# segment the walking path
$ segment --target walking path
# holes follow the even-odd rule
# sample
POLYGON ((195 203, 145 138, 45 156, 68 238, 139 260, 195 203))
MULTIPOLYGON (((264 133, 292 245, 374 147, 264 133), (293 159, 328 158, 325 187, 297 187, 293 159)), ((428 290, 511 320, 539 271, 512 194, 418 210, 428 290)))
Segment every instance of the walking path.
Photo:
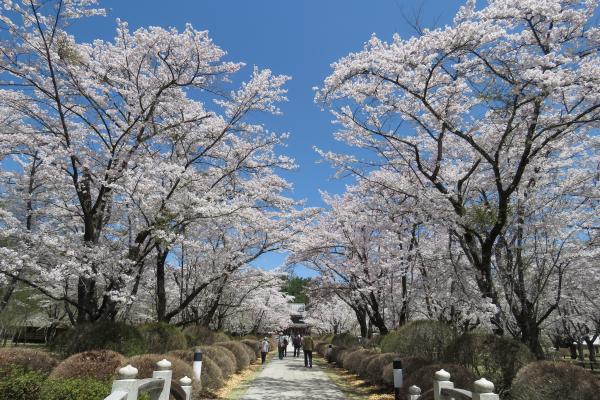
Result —
POLYGON ((287 350, 288 356, 281 360, 276 357, 269 363, 267 363, 262 371, 242 398, 242 400, 300 399, 305 400, 311 399, 344 400, 347 399, 343 394, 319 367, 313 363, 313 369, 305 368, 303 356, 292 358, 293 350, 287 350))

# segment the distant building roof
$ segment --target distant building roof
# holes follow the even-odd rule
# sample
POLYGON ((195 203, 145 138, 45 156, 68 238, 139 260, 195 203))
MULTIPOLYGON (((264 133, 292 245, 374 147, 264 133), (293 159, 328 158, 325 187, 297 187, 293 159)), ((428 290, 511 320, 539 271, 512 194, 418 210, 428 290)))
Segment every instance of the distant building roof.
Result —
POLYGON ((303 303, 289 303, 288 306, 289 311, 291 315, 303 315, 303 314, 305 310, 305 304, 303 303))

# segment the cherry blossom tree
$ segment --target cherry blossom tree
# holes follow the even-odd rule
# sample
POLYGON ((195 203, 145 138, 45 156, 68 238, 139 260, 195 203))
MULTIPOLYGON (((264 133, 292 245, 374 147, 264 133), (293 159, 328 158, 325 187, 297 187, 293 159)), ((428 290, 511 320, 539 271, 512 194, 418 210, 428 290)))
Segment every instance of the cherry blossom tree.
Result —
POLYGON ((587 248, 579 236, 595 211, 585 188, 592 188, 597 160, 597 137, 591 133, 600 123, 599 61, 600 29, 589 25, 598 1, 554 0, 541 3, 536 1, 493 0, 480 10, 472 0, 459 10, 452 25, 422 32, 419 36, 403 40, 397 34, 389 44, 373 36, 362 50, 333 63, 333 71, 317 94, 316 100, 332 107, 339 128, 335 137, 357 147, 373 150, 374 160, 324 153, 341 170, 350 171, 361 179, 370 179, 365 169, 380 168, 376 182, 391 190, 417 197, 420 213, 429 214, 428 220, 449 228, 453 254, 461 253, 463 268, 475 282, 482 298, 490 300, 498 310, 491 321, 497 334, 512 330, 541 358, 540 325, 558 308, 564 276, 578 253, 587 248))
POLYGON ((293 168, 292 160, 274 153, 286 136, 270 132, 256 120, 259 113, 280 114, 276 104, 285 99, 284 83, 290 78, 255 68, 249 80, 237 88, 230 82, 244 64, 224 61, 225 52, 213 43, 205 31, 198 31, 188 24, 183 31, 154 27, 131 32, 125 22, 118 21, 114 40, 79 43, 68 31, 68 24, 78 18, 105 14, 93 0, 33 1, 4 1, 0 17, 4 32, 0 46, 1 121, 0 148, 3 163, 2 194, 13 206, 2 210, 3 235, 17 245, 1 247, 0 274, 11 282, 23 282, 53 299, 64 302, 73 323, 92 322, 101 318, 114 318, 130 309, 146 279, 153 279, 156 298, 156 319, 167 322, 183 311, 207 285, 224 278, 266 252, 278 250, 295 231, 296 202, 283 195, 290 185, 276 174, 277 169, 293 168), (193 267, 184 262, 183 270, 195 267, 199 286, 188 285, 166 278, 172 273, 168 259, 191 250, 194 254, 221 241, 217 248, 224 253, 229 251, 227 260, 203 259, 193 267), (178 303, 170 301, 171 290, 181 295, 178 303), (193 236, 205 229, 208 234, 193 236))

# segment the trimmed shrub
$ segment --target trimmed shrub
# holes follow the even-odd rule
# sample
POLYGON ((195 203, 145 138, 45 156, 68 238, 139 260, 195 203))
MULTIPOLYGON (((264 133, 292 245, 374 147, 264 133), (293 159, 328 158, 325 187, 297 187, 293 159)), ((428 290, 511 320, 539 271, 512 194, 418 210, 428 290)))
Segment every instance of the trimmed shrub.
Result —
POLYGON ((149 323, 139 326, 138 328, 146 344, 147 350, 150 353, 165 353, 172 350, 186 349, 187 345, 187 341, 185 336, 177 327, 164 323, 149 323))
POLYGON ((514 339, 488 334, 473 333, 463 335, 455 339, 447 348, 445 357, 446 361, 462 365, 468 368, 477 376, 483 376, 493 382, 497 393, 502 394, 510 389, 511 383, 520 368, 536 360, 532 352, 522 343, 514 339))
POLYGON ((382 354, 377 354, 369 360, 366 369, 365 374, 365 378, 371 382, 375 384, 384 385, 385 383, 383 380, 383 373, 384 369, 387 365, 391 365, 395 358, 399 357, 399 355, 394 353, 384 353, 382 354))
POLYGON ((250 347, 254 352, 254 357, 258 359, 261 355, 261 342, 257 340, 245 339, 240 342, 250 347))
POLYGON ((13 368, 17 367, 25 371, 38 371, 48 375, 54 367, 58 364, 58 360, 47 353, 43 351, 24 348, 8 347, 0 348, 0 368, 7 367, 13 368))
POLYGON ((201 350, 214 361, 218 364, 221 370, 224 377, 228 377, 236 372, 237 363, 235 355, 228 349, 222 346, 202 346, 201 350))
POLYGON ((408 394, 408 388, 413 385, 420 387, 423 393, 433 388, 433 379, 434 373, 441 369, 443 369, 449 372, 451 376, 450 380, 454 383, 455 387, 470 390, 475 379, 475 375, 465 367, 457 364, 431 364, 423 367, 413 372, 406 375, 401 391, 403 398, 407 398, 408 394))
POLYGON ((91 350, 112 350, 125 355, 129 356, 146 352, 146 346, 143 337, 140 332, 136 327, 120 322, 104 321, 100 321, 95 323, 78 325, 61 335, 57 340, 55 345, 57 349, 67 355, 78 353, 91 350))
POLYGON ((580 367, 567 362, 557 361, 537 361, 529 364, 521 369, 517 374, 512 384, 511 392, 511 399, 516 400, 545 400, 550 399, 573 400, 597 400, 600 392, 600 381, 590 372, 580 367))
POLYGON ((248 356, 250 364, 254 364, 255 363, 257 358, 255 350, 252 346, 242 341, 243 342, 238 342, 242 345, 248 356))
POLYGON ((0 399, 7 400, 102 400, 110 394, 112 381, 100 381, 93 379, 62 379, 58 380, 46 379, 45 373, 38 371, 29 371, 19 368, 0 368, 0 399))
POLYGON ((110 350, 101 350, 99 351, 89 351, 75 354, 61 362, 58 366, 54 368, 50 375, 50 379, 54 379, 87 378, 99 380, 110 380, 116 377, 117 370, 121 367, 126 365, 126 358, 120 354, 110 350))
MULTIPOLYGON (((209 390, 216 390, 224 385, 224 375, 218 363, 209 355, 203 351, 203 359, 201 375, 202 388, 209 390)), ((194 350, 175 350, 168 353, 169 354, 177 357, 189 365, 192 365, 194 356, 194 350)))
POLYGON ((12 368, 8 366, 2 366, 0 369, 0 399, 38 400, 40 391, 46 376, 44 372, 23 369, 18 367, 12 368))
POLYGON ((250 361, 246 347, 242 343, 234 341, 229 341, 225 342, 220 342, 216 343, 216 346, 223 347, 231 351, 234 355, 236 359, 236 371, 239 372, 245 369, 250 365, 250 361))
POLYGON ((372 352, 364 357, 357 371, 358 376, 362 378, 363 379, 368 380, 368 377, 369 365, 371 361, 380 355, 380 354, 373 351, 372 352))
POLYGON ((335 362, 337 364, 335 365, 341 366, 339 365, 341 358, 341 357, 340 353, 345 350, 347 350, 346 348, 338 346, 333 345, 332 350, 331 358, 331 362, 335 362))
POLYGON ((173 355, 165 354, 145 354, 132 357, 127 360, 127 362, 138 369, 137 379, 151 378, 153 371, 157 370, 157 363, 163 359, 166 359, 172 363, 173 379, 178 381, 180 379, 185 376, 192 377, 193 375, 192 365, 173 355))
POLYGON ((413 321, 403 326, 399 330, 390 333, 383 338, 381 348, 384 353, 390 352, 394 353, 398 353, 405 357, 413 356, 423 358, 432 361, 439 361, 443 358, 444 352, 447 347, 455 338, 455 332, 452 327, 442 322, 425 320, 413 321))
POLYGON ((327 349, 330 343, 318 341, 320 342, 315 342, 315 348, 316 352, 322 356, 324 356, 327 349))
POLYGON ((192 347, 204 345, 212 345, 218 342, 223 342, 231 340, 225 333, 212 331, 206 327, 198 325, 192 325, 184 328, 183 333, 187 341, 189 347, 192 347))
MULTIPOLYGON (((417 357, 405 357, 401 358, 403 373, 405 377, 415 372, 423 367, 427 366, 428 361, 417 357)), ((393 366, 391 362, 383 367, 382 379, 382 383, 384 386, 393 387, 393 366)), ((392 354, 390 353, 384 353, 387 354, 392 354)))
POLYGON ((343 333, 332 336, 334 337, 331 340, 331 344, 338 346, 349 348, 356 347, 360 346, 359 338, 355 336, 350 333, 343 333))
POLYGON ((359 349, 347 354, 343 360, 344 368, 355 374, 358 374, 362 364, 367 357, 374 354, 372 350, 363 349, 359 349))
POLYGON ((52 380, 48 379, 42 386, 40 394, 40 400, 102 400, 110 394, 111 390, 112 382, 108 381, 100 381, 93 379, 68 379, 52 380))

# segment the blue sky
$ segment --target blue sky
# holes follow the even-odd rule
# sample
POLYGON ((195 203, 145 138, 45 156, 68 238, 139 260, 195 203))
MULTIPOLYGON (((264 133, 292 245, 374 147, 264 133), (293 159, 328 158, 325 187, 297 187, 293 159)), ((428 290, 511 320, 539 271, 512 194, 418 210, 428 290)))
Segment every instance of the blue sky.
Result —
MULTIPOLYGON (((404 17, 412 19, 418 13, 424 26, 448 24, 464 0, 253 0, 109 0, 100 2, 108 11, 108 17, 82 20, 71 29, 80 41, 88 41, 97 38, 110 39, 114 36, 115 20, 119 18, 128 22, 132 30, 144 26, 182 27, 189 22, 197 29, 207 30, 215 43, 228 52, 228 60, 245 62, 247 66, 238 76, 240 81, 248 78, 253 65, 272 69, 274 73, 290 75, 292 79, 287 86, 289 101, 282 105, 283 116, 263 119, 270 130, 291 132, 288 147, 280 150, 294 158, 299 166, 297 170, 283 175, 294 185, 293 197, 306 200, 309 206, 322 206, 319 190, 340 194, 348 182, 333 179, 334 172, 327 164, 319 163, 319 156, 313 150, 314 146, 327 150, 341 151, 344 147, 333 140, 334 127, 331 123, 331 114, 313 103, 313 86, 319 86, 331 71, 330 64, 350 52, 360 50, 373 32, 386 41, 396 32, 407 39, 415 33, 404 17)), ((280 264, 284 257, 275 255, 261 258, 257 264, 271 269, 280 264)), ((308 271, 301 268, 296 271, 300 275, 310 275, 308 271)))

